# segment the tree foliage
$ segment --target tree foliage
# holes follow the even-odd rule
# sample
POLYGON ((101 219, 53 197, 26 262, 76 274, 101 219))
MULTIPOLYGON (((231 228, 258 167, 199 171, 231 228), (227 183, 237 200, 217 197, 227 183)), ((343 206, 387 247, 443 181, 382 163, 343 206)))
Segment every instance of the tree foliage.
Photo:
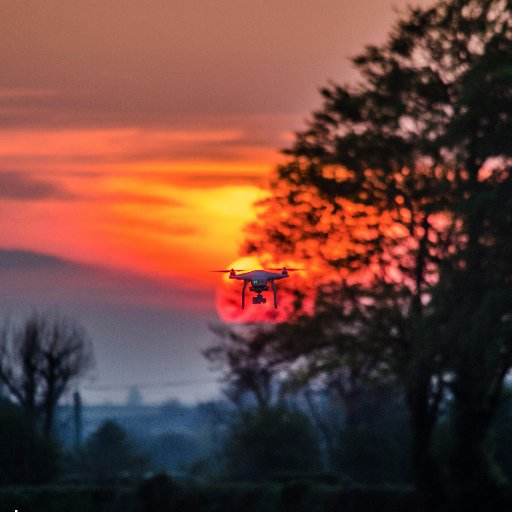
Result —
POLYGON ((229 400, 241 408, 248 406, 268 407, 275 404, 283 395, 283 386, 278 377, 278 373, 284 367, 284 359, 275 346, 276 334, 275 329, 268 325, 249 324, 230 328, 223 325, 211 326, 211 330, 216 336, 217 342, 202 353, 212 365, 213 370, 224 370, 224 391, 229 400))
POLYGON ((277 473, 300 471, 313 471, 319 468, 320 462, 318 442, 308 418, 302 413, 289 410, 280 406, 274 406, 253 409, 244 413, 232 427, 227 439, 225 449, 228 471, 233 478, 244 480, 260 480, 268 478, 277 473))

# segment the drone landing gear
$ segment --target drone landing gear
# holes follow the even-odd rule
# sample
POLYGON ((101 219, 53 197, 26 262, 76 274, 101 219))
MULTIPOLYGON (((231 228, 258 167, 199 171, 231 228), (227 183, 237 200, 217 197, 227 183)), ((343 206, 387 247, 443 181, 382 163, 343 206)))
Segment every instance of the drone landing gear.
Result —
POLYGON ((271 285, 273 290, 274 300, 274 306, 277 310, 277 304, 278 306, 277 299, 277 289, 274 280, 270 280, 271 285))
POLYGON ((245 291, 248 281, 244 280, 244 282, 242 292, 242 309, 246 308, 245 307, 245 291))

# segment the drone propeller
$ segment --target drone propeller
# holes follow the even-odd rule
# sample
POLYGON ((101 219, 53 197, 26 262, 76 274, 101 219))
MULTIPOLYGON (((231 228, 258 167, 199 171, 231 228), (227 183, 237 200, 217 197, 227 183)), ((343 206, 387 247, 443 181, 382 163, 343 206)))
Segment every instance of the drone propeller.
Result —
POLYGON ((284 268, 288 271, 302 271, 306 269, 302 268, 296 268, 282 267, 277 268, 277 267, 275 268, 269 268, 268 270, 278 271, 282 271, 283 269, 284 268))
POLYGON ((245 272, 245 270, 237 269, 233 269, 227 270, 223 269, 225 270, 210 270, 210 272, 223 273, 229 273, 233 270, 236 272, 245 272))

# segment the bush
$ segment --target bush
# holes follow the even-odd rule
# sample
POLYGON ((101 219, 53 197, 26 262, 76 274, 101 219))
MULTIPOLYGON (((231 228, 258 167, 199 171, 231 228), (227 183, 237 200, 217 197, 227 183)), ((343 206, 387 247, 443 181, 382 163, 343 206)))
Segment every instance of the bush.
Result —
POLYGON ((313 471, 290 471, 288 472, 277 472, 269 475, 269 480, 273 482, 285 484, 295 482, 306 482, 319 484, 334 485, 332 486, 348 485, 352 483, 352 480, 346 475, 341 473, 326 471, 315 472, 313 471))
POLYGON ((0 462, 0 485, 37 484, 49 483, 56 475, 58 470, 59 454, 56 446, 50 441, 45 439, 38 433, 35 425, 20 408, 4 400, 0 405, 0 462))
POLYGON ((229 483, 212 485, 179 485, 167 476, 160 475, 143 483, 138 490, 138 512, 165 512, 185 510, 189 512, 362 512, 412 512, 419 509, 413 489, 407 487, 371 487, 330 485, 301 481, 290 481, 284 484, 270 483, 229 483))
POLYGON ((98 483, 116 481, 124 475, 128 475, 134 477, 141 475, 147 464, 147 460, 135 450, 126 432, 119 424, 114 421, 107 420, 94 432, 91 435, 87 441, 84 452, 86 468, 98 483))
POLYGON ((160 474, 145 481, 138 487, 137 496, 141 512, 162 512, 168 510, 172 503, 177 501, 178 495, 182 495, 182 490, 174 482, 171 478, 163 474, 160 474))
POLYGON ((126 504, 133 500, 126 499, 118 490, 110 488, 69 487, 44 486, 46 487, 16 487, 0 488, 0 512, 12 512, 16 510, 23 512, 27 511, 48 512, 130 512, 126 504))
POLYGON ((245 413, 233 427, 226 441, 225 452, 228 476, 238 480, 262 480, 267 479, 276 472, 305 471, 314 471, 320 468, 320 451, 319 444, 309 420, 304 414, 277 406, 253 410, 245 413))
MULTIPOLYGON (((235 483, 203 485, 179 484, 165 475, 158 475, 140 484, 138 489, 107 487, 52 486, 40 487, 0 487, 0 512, 12 512, 17 509, 21 512, 175 512, 366 512, 414 512, 420 509, 414 493, 410 488, 387 487, 339 486, 292 482, 286 484, 252 483, 235 483)), ((510 500, 491 510, 497 512, 510 510, 510 500)))

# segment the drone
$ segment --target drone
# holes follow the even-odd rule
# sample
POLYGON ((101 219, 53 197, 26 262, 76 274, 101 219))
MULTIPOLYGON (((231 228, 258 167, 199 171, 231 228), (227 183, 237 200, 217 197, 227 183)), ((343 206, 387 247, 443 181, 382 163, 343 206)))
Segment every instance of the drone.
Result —
POLYGON ((221 270, 213 272, 222 272, 229 273, 229 278, 234 279, 243 280, 242 297, 241 305, 243 310, 245 307, 245 293, 247 285, 250 284, 249 291, 257 293, 257 295, 252 297, 252 304, 262 304, 266 303, 266 298, 261 294, 269 289, 269 283, 272 288, 274 297, 274 307, 278 308, 277 289, 275 282, 277 280, 289 277, 288 271, 297 271, 303 269, 282 267, 282 269, 259 270, 255 270, 247 272, 240 270, 221 270), (282 270, 279 272, 274 272, 277 270, 282 270))

